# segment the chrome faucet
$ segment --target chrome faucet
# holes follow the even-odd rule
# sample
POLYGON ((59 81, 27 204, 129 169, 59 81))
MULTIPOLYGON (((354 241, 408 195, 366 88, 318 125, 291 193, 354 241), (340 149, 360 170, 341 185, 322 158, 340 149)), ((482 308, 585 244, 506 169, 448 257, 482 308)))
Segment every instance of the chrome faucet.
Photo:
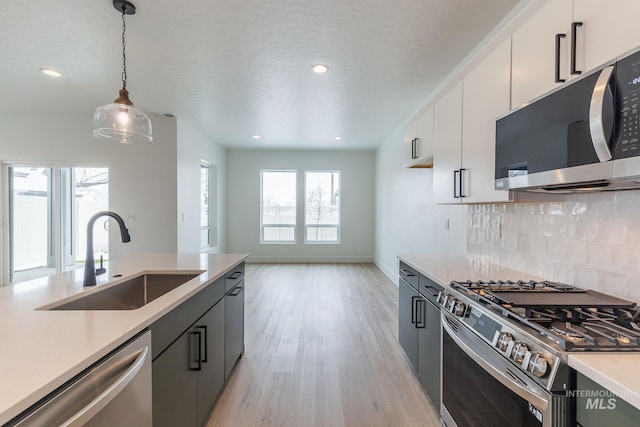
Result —
MULTIPOLYGON (((123 243, 130 242, 131 239, 128 230, 125 226, 124 220, 117 213, 110 211, 100 211, 92 216, 89 220, 87 228, 87 244, 84 274, 84 279, 83 286, 96 286, 96 274, 93 247, 93 227, 96 220, 100 217, 105 216, 109 216, 116 220, 120 228, 121 238, 123 243)), ((102 268, 100 273, 104 272, 102 268)))

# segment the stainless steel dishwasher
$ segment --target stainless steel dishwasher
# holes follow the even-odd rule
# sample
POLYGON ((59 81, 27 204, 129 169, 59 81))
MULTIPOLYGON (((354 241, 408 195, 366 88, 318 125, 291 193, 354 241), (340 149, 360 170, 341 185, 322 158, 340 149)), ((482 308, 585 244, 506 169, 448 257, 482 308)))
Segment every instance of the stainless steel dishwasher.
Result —
POLYGON ((4 426, 36 427, 69 426, 112 427, 152 427, 151 352, 151 333, 147 331, 135 337, 46 397, 4 426))

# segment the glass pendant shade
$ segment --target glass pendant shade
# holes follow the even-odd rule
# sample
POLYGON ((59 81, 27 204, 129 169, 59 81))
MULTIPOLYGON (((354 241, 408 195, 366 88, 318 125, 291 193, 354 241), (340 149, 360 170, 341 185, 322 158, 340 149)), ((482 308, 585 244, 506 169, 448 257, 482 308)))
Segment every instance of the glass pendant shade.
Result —
POLYGON ((136 7, 127 0, 113 0, 113 6, 122 16, 122 87, 119 92, 119 97, 113 103, 97 108, 94 114, 93 125, 93 136, 102 139, 125 144, 152 143, 152 128, 150 120, 142 111, 134 107, 129 97, 129 93, 126 88, 127 82, 126 53, 126 45, 125 41, 126 35, 126 15, 135 15, 136 7))
POLYGON ((98 108, 94 113, 93 128, 93 136, 104 139, 125 144, 136 143, 152 143, 152 126, 149 118, 140 110, 131 105, 116 103, 111 103, 98 108))

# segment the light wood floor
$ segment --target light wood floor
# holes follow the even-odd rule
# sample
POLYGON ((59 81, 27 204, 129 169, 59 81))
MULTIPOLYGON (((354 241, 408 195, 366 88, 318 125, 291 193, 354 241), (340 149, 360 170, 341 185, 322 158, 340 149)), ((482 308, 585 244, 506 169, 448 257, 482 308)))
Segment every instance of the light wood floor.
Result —
POLYGON ((398 318, 398 288, 372 264, 247 264, 245 286, 245 352, 211 414, 207 427, 282 426, 302 427, 311 426, 357 426, 370 427, 439 426, 439 419, 431 403, 411 371, 397 340, 398 318))

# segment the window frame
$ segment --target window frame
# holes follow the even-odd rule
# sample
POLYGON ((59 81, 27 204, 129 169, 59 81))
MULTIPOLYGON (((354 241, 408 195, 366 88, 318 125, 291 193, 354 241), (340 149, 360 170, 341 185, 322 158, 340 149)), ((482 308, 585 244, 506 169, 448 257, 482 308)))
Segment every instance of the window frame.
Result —
POLYGON ((207 251, 211 246, 211 174, 211 169, 209 164, 204 161, 200 161, 200 187, 199 191, 200 207, 199 223, 200 229, 199 237, 200 239, 200 247, 201 251, 207 251), (207 195, 206 206, 207 210, 206 215, 206 225, 202 225, 203 189, 203 185, 202 172, 204 168, 207 172, 206 181, 206 197, 207 195), (203 243, 202 237, 205 230, 207 235, 206 243, 203 243))
POLYGON ((286 245, 293 244, 297 244, 298 234, 298 171, 295 169, 260 169, 260 204, 259 208, 260 226, 260 244, 270 245, 273 244, 277 245, 282 244, 286 245), (264 173, 293 173, 295 178, 294 181, 295 187, 294 191, 295 199, 295 212, 293 224, 273 224, 264 222, 264 173), (293 227, 293 238, 290 240, 265 240, 265 227, 293 227))
POLYGON ((303 224, 304 232, 304 244, 315 245, 322 244, 337 245, 341 243, 341 216, 342 212, 341 203, 341 192, 342 178, 341 170, 327 169, 322 169, 318 170, 304 170, 304 185, 303 189, 304 195, 304 210, 303 214, 304 226, 303 224), (337 218, 337 224, 307 224, 307 197, 308 193, 307 188, 307 173, 324 173, 337 174, 339 182, 338 185, 338 198, 337 205, 338 209, 337 218), (337 235, 336 240, 309 240, 307 230, 310 227, 316 227, 320 228, 337 227, 337 235))

